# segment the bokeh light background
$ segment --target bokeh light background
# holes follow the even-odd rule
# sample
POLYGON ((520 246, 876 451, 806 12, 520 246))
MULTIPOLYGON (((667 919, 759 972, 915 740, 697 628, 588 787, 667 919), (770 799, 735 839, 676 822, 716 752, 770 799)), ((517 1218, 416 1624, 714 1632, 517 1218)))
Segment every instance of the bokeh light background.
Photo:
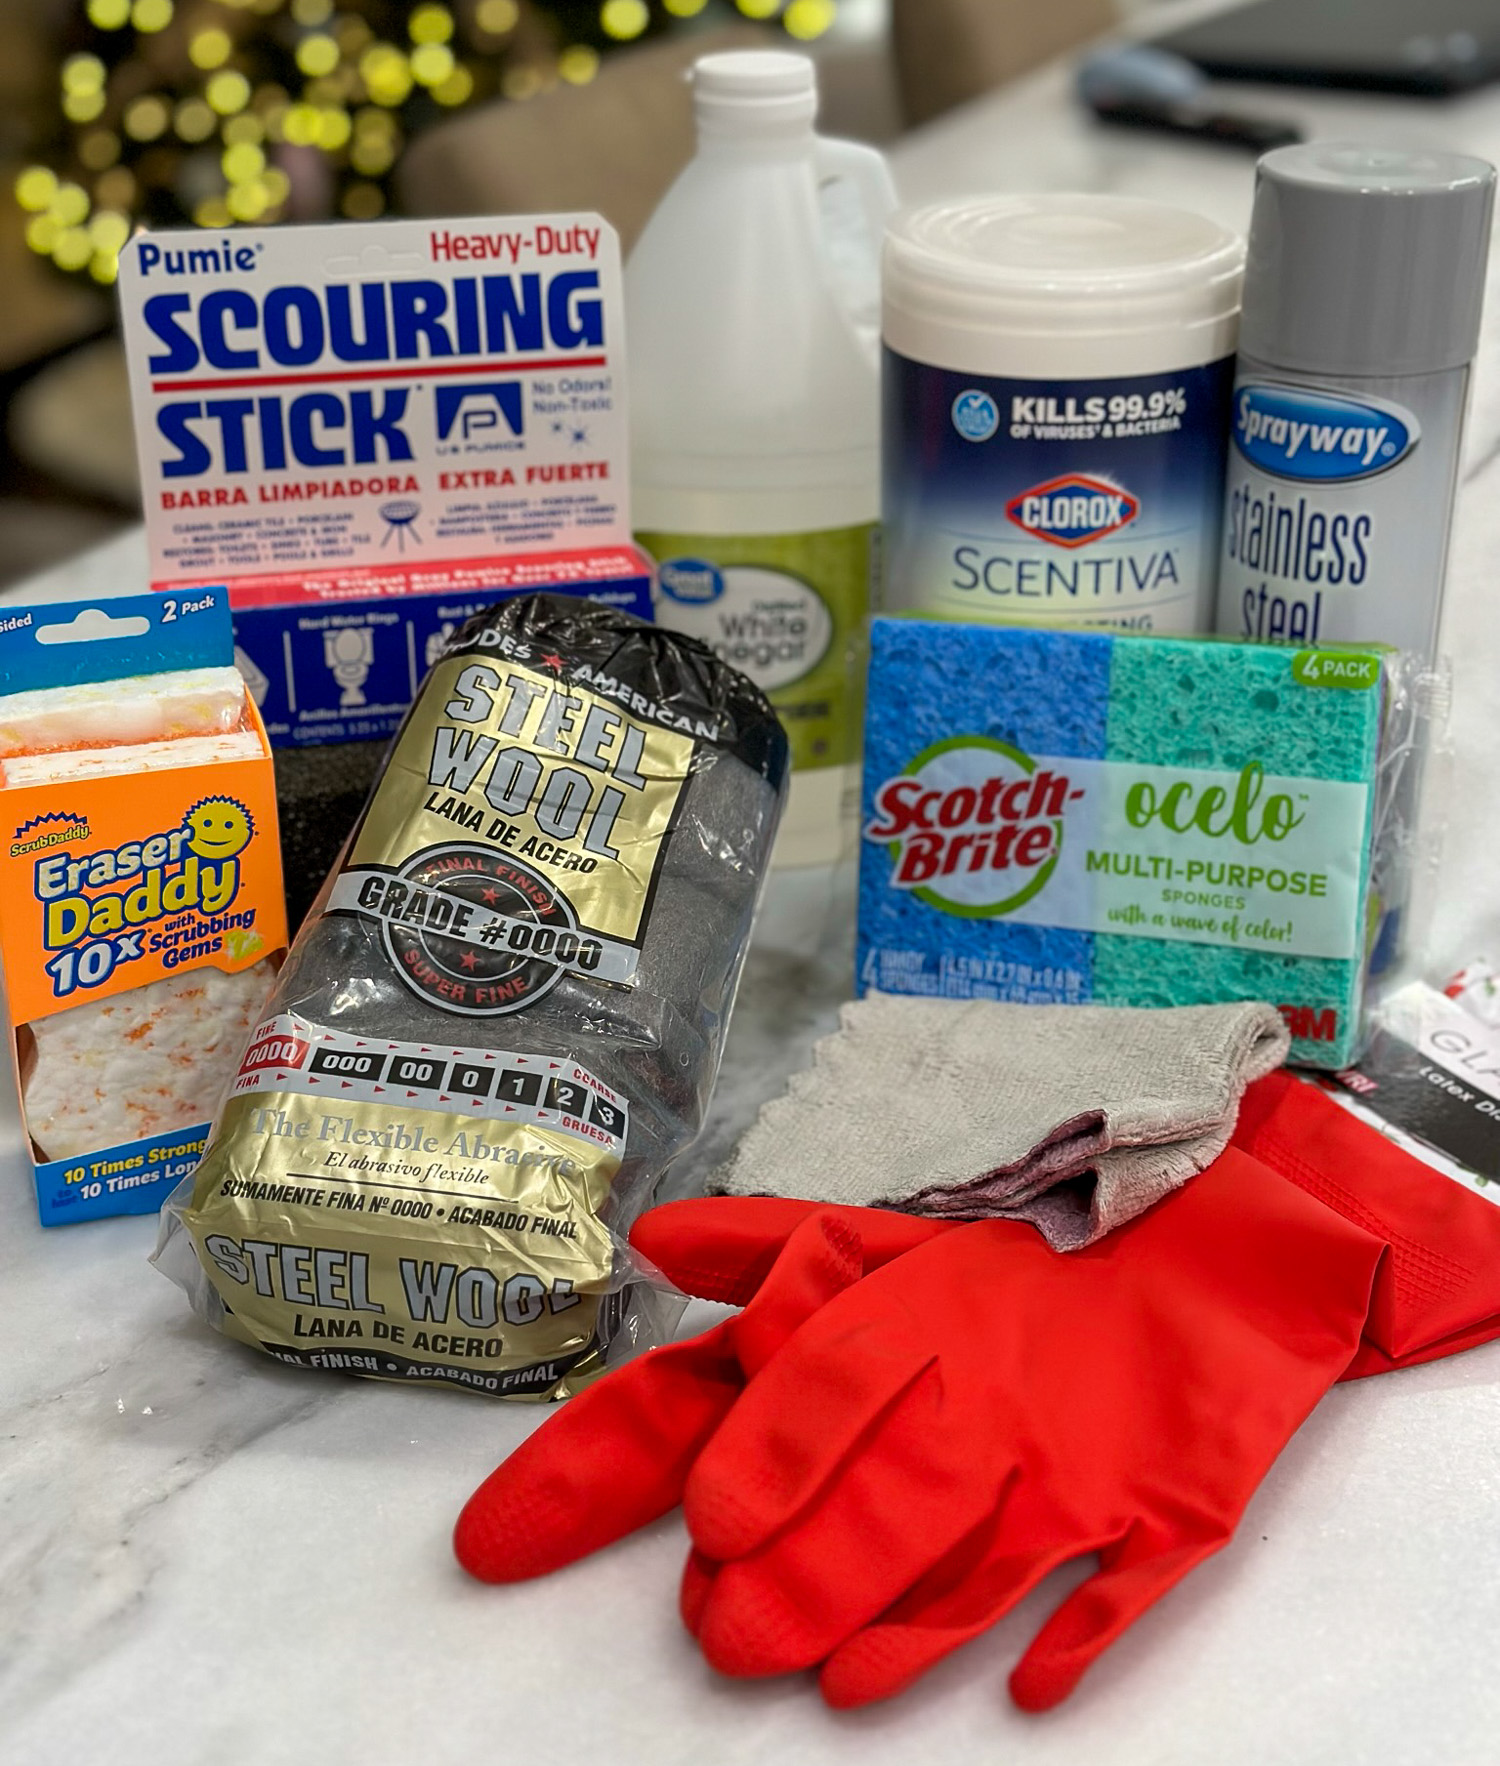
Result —
POLYGON ((25 213, 27 245, 66 274, 112 284, 123 244, 138 225, 212 228, 331 218, 371 220, 391 207, 393 174, 408 140, 446 115, 494 99, 521 103, 561 84, 587 85, 609 52, 649 37, 740 17, 776 24, 789 38, 810 43, 835 25, 838 0, 495 0, 86 0, 78 8, 60 66, 54 126, 15 181, 14 199, 25 213))

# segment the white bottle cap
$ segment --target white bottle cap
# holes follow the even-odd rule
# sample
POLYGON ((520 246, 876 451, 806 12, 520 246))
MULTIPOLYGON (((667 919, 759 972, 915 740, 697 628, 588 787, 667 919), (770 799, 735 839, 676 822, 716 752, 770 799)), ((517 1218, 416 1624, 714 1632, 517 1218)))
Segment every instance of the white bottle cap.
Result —
POLYGON ((772 50, 725 51, 700 57, 692 69, 695 119, 700 133, 751 135, 774 134, 811 125, 817 111, 817 90, 814 63, 806 55, 772 50))
POLYGON ((897 215, 887 231, 883 272, 883 328, 886 344, 908 358, 947 368, 1021 377, 1126 375, 1170 370, 1233 353, 1244 247, 1237 235, 1190 211, 1148 201, 1101 195, 1035 195, 948 200, 897 215))

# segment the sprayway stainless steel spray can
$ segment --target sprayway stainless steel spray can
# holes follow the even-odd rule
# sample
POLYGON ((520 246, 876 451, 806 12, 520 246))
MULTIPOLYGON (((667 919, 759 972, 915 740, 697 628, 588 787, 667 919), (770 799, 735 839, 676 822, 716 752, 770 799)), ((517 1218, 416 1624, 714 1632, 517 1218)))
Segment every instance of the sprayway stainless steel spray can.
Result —
POLYGON ((1316 143, 1274 150, 1259 164, 1248 253, 1220 561, 1217 630, 1245 638, 1300 643, 1381 641, 1433 658, 1471 362, 1477 342, 1495 179, 1487 161, 1458 155, 1316 143))

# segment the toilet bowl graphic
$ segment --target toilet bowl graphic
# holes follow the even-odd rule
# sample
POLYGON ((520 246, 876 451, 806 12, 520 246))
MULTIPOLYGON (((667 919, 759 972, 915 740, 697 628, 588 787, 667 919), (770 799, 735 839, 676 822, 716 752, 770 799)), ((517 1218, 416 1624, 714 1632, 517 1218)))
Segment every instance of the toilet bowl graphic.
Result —
POLYGON ((363 686, 373 662, 373 632, 367 628, 345 628, 335 631, 326 631, 323 636, 325 663, 341 690, 339 708, 361 707, 367 703, 363 686))

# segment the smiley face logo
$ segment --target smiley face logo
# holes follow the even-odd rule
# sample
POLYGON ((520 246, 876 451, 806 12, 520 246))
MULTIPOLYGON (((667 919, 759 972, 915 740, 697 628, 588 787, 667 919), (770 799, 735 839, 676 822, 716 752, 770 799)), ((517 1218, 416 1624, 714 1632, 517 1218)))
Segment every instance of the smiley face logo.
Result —
POLYGON ((189 834, 187 848, 201 859, 219 863, 235 857, 248 845, 253 833, 253 822, 247 811, 238 801, 225 797, 203 799, 191 808, 183 819, 189 834))

